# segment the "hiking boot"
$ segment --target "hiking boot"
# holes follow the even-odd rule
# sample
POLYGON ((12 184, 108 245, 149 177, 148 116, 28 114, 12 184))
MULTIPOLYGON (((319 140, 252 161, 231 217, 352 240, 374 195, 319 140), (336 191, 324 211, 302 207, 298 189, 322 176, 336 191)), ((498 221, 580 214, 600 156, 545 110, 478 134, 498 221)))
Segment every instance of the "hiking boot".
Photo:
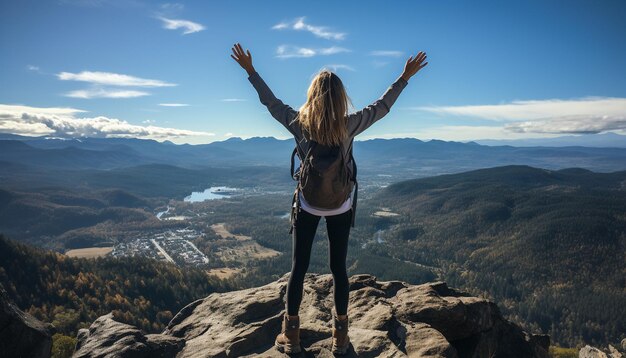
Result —
POLYGON ((299 316, 290 317, 285 311, 283 318, 281 332, 277 336, 275 340, 275 346, 280 352, 289 354, 301 352, 300 341, 299 316))
POLYGON ((342 320, 335 316, 333 316, 332 346, 331 350, 333 354, 346 354, 348 350, 350 344, 350 340, 348 334, 348 317, 342 320))

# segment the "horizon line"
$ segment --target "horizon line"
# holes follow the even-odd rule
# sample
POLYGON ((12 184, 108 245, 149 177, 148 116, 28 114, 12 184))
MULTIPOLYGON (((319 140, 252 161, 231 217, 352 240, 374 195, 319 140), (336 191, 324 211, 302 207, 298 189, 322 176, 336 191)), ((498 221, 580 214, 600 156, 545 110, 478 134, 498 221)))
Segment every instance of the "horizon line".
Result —
MULTIPOLYGON (((162 143, 168 143, 176 145, 192 145, 192 146, 223 142, 235 139, 245 141, 255 139, 273 139, 279 141, 284 141, 291 140, 294 138, 283 138, 272 136, 233 136, 225 138, 221 140, 217 140, 201 143, 191 143, 185 142, 179 143, 172 141, 172 138, 168 139, 154 138, 126 137, 91 137, 87 136, 73 137, 53 136, 49 135, 35 136, 29 136, 11 133, 6 133, 0 132, 0 140, 8 140, 11 138, 2 138, 3 135, 12 136, 29 140, 37 139, 54 140, 70 140, 93 139, 111 140, 120 139, 150 140, 162 143)), ((612 135, 625 138, 626 140, 626 135, 613 132, 600 133, 573 135, 573 134, 550 137, 519 138, 513 139, 497 139, 487 138, 468 140, 463 141, 457 140, 449 140, 434 138, 422 139, 410 136, 404 137, 378 137, 362 139, 354 139, 355 142, 363 142, 375 140, 416 140, 424 143, 435 141, 450 143, 454 143, 486 145, 477 142, 485 141, 498 142, 517 142, 539 140, 548 141, 552 139, 573 138, 591 136, 612 135)))

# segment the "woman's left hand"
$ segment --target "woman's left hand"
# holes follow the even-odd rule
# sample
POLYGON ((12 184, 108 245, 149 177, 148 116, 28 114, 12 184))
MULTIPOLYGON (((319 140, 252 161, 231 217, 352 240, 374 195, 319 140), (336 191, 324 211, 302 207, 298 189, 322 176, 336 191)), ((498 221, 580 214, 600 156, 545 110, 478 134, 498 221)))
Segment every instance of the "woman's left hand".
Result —
POLYGON ((428 62, 424 62, 426 58, 426 53, 420 51, 414 59, 412 55, 406 62, 404 70, 401 76, 408 82, 409 79, 428 64, 428 62))
POLYGON ((255 72, 255 70, 252 64, 252 57, 249 50, 246 50, 247 56, 243 49, 239 43, 237 43, 233 46, 232 50, 235 55, 231 54, 231 57, 236 61, 237 61, 242 68, 247 71, 248 75, 250 75, 255 72))

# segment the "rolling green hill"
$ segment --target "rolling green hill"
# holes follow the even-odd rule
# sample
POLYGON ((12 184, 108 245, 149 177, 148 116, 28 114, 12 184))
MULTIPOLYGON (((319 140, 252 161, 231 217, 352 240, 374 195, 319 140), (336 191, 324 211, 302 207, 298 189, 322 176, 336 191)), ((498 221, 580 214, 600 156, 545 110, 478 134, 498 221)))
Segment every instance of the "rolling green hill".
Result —
POLYGON ((575 345, 582 342, 604 344, 618 341, 626 331, 626 234, 626 171, 610 173, 596 173, 581 169, 567 169, 554 171, 523 166, 506 166, 400 182, 389 186, 372 199, 372 207, 385 207, 401 215, 383 220, 389 242, 386 249, 399 258, 441 268, 445 279, 451 285, 491 297, 503 304, 507 314, 519 323, 550 334, 558 344, 575 345))
POLYGON ((112 238, 123 238, 122 232, 144 229, 164 227, 172 224, 159 221, 152 213, 154 208, 160 204, 153 199, 146 199, 119 189, 107 189, 92 191, 76 191, 58 187, 45 187, 36 191, 28 192, 0 189, 0 232, 16 239, 30 242, 47 248, 66 249, 96 246, 111 246, 113 242, 112 238))

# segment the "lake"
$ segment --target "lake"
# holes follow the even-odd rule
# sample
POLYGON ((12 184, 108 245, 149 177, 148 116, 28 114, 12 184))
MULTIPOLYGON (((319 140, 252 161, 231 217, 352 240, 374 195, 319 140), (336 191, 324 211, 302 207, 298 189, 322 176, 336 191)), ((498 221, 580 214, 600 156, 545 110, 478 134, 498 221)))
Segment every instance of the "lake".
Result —
POLYGON ((213 200, 218 199, 229 198, 236 194, 242 189, 223 186, 217 186, 215 187, 211 187, 201 192, 193 192, 188 196, 184 198, 184 202, 201 202, 207 200, 213 200))

